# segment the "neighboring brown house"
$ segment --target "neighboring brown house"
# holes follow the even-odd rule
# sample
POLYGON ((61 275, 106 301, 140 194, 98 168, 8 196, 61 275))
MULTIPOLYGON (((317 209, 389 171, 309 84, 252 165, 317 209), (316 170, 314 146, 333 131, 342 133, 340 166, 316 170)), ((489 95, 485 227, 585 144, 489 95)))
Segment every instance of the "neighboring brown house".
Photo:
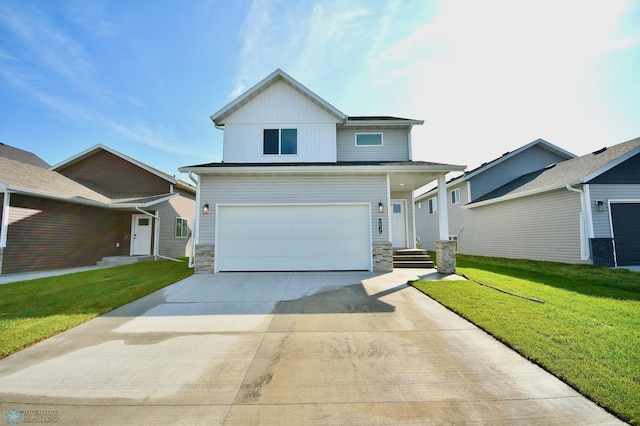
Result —
POLYGON ((84 266, 92 265, 106 256, 151 256, 184 257, 189 255, 192 228, 195 215, 195 187, 103 145, 97 145, 48 169, 38 162, 34 154, 3 145, 0 150, 0 274, 84 266))

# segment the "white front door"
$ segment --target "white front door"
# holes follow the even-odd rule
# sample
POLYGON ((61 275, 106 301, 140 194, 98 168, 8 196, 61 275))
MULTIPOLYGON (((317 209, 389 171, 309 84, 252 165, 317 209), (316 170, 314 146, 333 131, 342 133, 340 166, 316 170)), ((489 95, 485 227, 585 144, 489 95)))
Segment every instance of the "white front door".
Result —
POLYGON ((152 226, 151 217, 141 214, 132 215, 132 232, 131 251, 131 255, 150 255, 151 251, 151 246, 152 226))
POLYGON ((392 237, 392 248, 407 248, 407 244, 406 213, 406 201, 402 200, 391 200, 391 215, 392 237))

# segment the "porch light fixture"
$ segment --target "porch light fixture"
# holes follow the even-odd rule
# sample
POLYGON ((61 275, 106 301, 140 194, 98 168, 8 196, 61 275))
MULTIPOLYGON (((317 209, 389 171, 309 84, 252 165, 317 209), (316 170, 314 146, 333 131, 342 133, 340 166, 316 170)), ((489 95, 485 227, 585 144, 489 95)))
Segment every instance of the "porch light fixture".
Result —
POLYGON ((378 205, 378 213, 382 214, 383 212, 384 214, 384 207, 382 202, 379 202, 378 205))
POLYGON ((597 207, 599 212, 604 212, 605 210, 605 205, 604 201, 600 200, 596 200, 595 203, 597 207))
POLYGON ((210 207, 208 203, 205 203, 202 210, 202 213, 206 215, 210 213, 210 207))

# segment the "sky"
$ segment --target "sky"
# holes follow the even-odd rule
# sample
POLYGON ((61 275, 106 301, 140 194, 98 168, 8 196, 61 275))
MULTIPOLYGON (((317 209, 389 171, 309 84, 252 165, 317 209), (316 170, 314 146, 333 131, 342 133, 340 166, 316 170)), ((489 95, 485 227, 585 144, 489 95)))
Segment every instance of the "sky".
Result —
POLYGON ((635 0, 482 0, 407 1, 349 0, 227 0, 153 0, 1 0, 0 5, 0 142, 36 153, 52 166, 100 143, 165 172, 187 179, 176 170, 182 166, 221 161, 223 132, 215 128, 209 117, 279 67, 346 115, 388 115, 426 121, 412 130, 413 159, 474 167, 540 138, 578 155, 640 137, 640 2, 635 0))

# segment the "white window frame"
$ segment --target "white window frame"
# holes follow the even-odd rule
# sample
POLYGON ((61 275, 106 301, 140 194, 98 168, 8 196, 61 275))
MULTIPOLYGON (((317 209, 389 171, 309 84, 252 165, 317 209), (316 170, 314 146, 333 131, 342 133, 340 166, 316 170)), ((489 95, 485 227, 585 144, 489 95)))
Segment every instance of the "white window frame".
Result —
POLYGON ((380 147, 384 146, 383 135, 383 133, 379 132, 370 132, 368 133, 355 133, 355 146, 358 147, 380 147), (358 141, 358 136, 360 135, 380 135, 380 144, 373 145, 369 144, 359 144, 358 141))
POLYGON ((189 238, 189 219, 187 218, 180 217, 176 217, 176 221, 175 236, 176 239, 184 239, 189 238), (183 235, 184 227, 186 223, 186 235, 183 235), (182 223, 180 227, 178 227, 178 223, 182 223), (178 230, 180 230, 180 235, 178 234, 178 230))
POLYGON ((460 202, 460 188, 457 188, 451 191, 451 203, 452 205, 459 204, 460 202))
POLYGON ((263 128, 263 133, 262 156, 298 156, 298 128, 263 128), (282 154, 282 130, 296 130, 296 152, 291 154, 282 154), (278 130, 278 153, 265 153, 265 130, 278 130))
POLYGON ((428 211, 430 215, 434 215, 438 213, 438 204, 437 195, 436 197, 430 198, 428 201, 428 211))

